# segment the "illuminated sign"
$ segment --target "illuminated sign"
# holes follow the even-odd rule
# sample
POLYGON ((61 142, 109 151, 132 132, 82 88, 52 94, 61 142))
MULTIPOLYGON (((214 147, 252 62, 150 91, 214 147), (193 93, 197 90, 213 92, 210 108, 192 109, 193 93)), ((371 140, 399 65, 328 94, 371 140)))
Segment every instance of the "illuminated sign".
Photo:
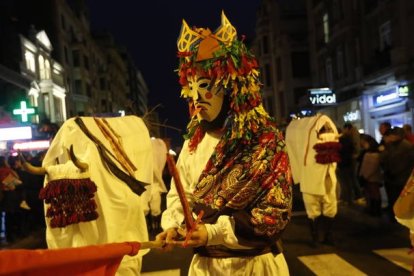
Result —
POLYGON ((402 101, 402 98, 400 98, 397 90, 394 86, 393 88, 389 89, 378 94, 374 96, 373 97, 373 103, 376 107, 385 105, 397 102, 402 101))
POLYGON ((0 141, 0 152, 2 150, 6 150, 7 148, 7 142, 5 141, 0 141))
POLYGON ((360 118, 360 111, 358 110, 354 110, 356 111, 352 111, 346 112, 343 116, 344 122, 352 122, 360 120, 361 116, 360 118))
POLYGON ((398 96, 401 97, 408 97, 409 95, 409 86, 407 85, 402 85, 398 86, 398 96))
POLYGON ((317 88, 313 89, 308 89, 309 95, 309 99, 312 105, 317 106, 333 105, 336 104, 336 96, 331 89, 327 88, 317 88))
POLYGON ((0 141, 4 141, 19 140, 31 139, 32 137, 32 130, 30 126, 26 126, 24 127, 18 127, 4 128, 0 128, 0 141))
POLYGON ((50 141, 48 140, 38 140, 40 141, 36 141, 22 142, 14 143, 13 148, 15 150, 37 150, 48 149, 50 145, 50 141))
POLYGON ((21 121, 23 122, 27 122, 28 120, 28 115, 32 115, 35 114, 35 109, 33 108, 28 108, 26 103, 25 101, 21 101, 20 104, 20 109, 14 109, 13 112, 14 115, 21 115, 21 121))

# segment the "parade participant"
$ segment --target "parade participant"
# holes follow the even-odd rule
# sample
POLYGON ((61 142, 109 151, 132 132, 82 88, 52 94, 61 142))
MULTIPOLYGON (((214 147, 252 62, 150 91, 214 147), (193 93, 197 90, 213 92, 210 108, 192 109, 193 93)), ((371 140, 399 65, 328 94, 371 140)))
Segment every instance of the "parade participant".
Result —
MULTIPOLYGON (((190 29, 184 20, 178 42, 178 46, 180 61, 178 71, 182 88, 181 96, 188 99, 193 111, 183 146, 177 164, 177 169, 189 204, 194 214, 204 213, 202 220, 191 235, 186 245, 193 247, 195 254, 189 269, 189 275, 251 275, 257 273, 261 275, 289 275, 287 265, 278 242, 291 217, 292 195, 290 168, 282 133, 278 130, 262 104, 257 61, 242 41, 237 39, 236 30, 222 12, 220 27, 213 34, 209 29, 199 28, 190 29)), ((173 182, 167 197, 167 209, 163 212, 161 225, 165 231, 156 236, 158 240, 166 240, 166 250, 184 243, 178 239, 186 232, 181 228, 184 218, 183 209, 173 182)))
POLYGON ((322 226, 324 232, 323 243, 333 245, 333 225, 335 217, 337 213, 337 192, 336 164, 340 159, 339 150, 341 146, 338 141, 338 132, 336 126, 328 116, 321 114, 315 116, 303 118, 291 121, 288 126, 286 132, 286 141, 292 172, 293 179, 295 183, 300 184, 300 188, 309 222, 311 238, 312 238, 311 246, 314 247, 318 245, 319 241, 319 227, 322 226))

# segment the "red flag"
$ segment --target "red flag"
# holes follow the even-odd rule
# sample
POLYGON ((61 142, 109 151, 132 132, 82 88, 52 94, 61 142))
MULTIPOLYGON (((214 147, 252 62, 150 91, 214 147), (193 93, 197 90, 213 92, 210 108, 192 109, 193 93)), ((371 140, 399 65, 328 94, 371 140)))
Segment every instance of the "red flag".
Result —
POLYGON ((122 243, 114 243, 73 248, 57 249, 39 249, 35 250, 23 249, 4 250, 0 251, 0 275, 20 276, 27 275, 35 276, 52 275, 91 275, 115 275, 120 263, 125 255, 133 256, 137 254, 141 246, 139 242, 126 242, 122 243))

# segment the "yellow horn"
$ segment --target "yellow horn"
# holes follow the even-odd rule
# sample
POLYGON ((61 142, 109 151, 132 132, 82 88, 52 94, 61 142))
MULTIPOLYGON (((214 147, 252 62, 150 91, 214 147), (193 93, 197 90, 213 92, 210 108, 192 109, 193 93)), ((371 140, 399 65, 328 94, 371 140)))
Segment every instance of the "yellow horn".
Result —
POLYGON ((28 162, 26 161, 21 152, 22 151, 18 151, 19 159, 21 160, 23 168, 28 172, 32 174, 39 175, 43 175, 47 174, 47 172, 45 168, 41 167, 34 166, 28 162))
POLYGON ((73 145, 70 146, 69 154, 70 158, 76 167, 77 167, 82 171, 86 171, 88 168, 89 167, 87 163, 81 162, 75 155, 73 149, 73 145))

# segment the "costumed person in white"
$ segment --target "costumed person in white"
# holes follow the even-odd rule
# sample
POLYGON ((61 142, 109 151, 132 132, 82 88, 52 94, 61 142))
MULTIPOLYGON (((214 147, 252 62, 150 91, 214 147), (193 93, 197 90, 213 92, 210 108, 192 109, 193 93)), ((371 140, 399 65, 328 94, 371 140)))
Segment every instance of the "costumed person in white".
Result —
POLYGON ((333 237, 332 232, 333 222, 337 212, 337 203, 336 190, 337 186, 336 169, 336 164, 339 160, 339 153, 340 145, 338 142, 338 133, 335 125, 329 117, 325 115, 319 114, 312 117, 308 117, 292 120, 289 124, 286 131, 286 143, 291 164, 292 172, 294 183, 299 184, 309 222, 312 240, 312 247, 316 246, 319 241, 319 233, 318 229, 320 220, 322 222, 324 233, 323 243, 333 244, 333 237))
MULTIPOLYGON (((140 194, 145 191, 144 185, 137 182, 152 183, 153 163, 147 161, 152 159, 152 148, 148 131, 142 119, 135 116, 126 116, 117 118, 103 118, 83 117, 71 118, 64 123, 53 140, 40 168, 31 169, 33 173, 46 173, 44 188, 40 191, 40 197, 45 200, 46 220, 47 225, 46 234, 46 240, 49 249, 65 248, 123 242, 141 242, 149 240, 140 194), (76 164, 67 152, 72 146, 78 162, 83 166, 76 164)), ((142 257, 149 250, 140 250, 137 255, 124 257, 117 271, 117 275, 139 275, 142 263, 142 257)))
POLYGON ((180 237, 186 234, 186 229, 182 228, 184 217, 183 208, 173 179, 167 198, 167 208, 162 215, 162 227, 165 231, 156 236, 158 240, 163 240, 167 243, 166 250, 185 244, 194 248, 194 255, 189 270, 189 275, 273 275, 289 275, 287 265, 278 242, 291 217, 292 195, 290 168, 282 132, 278 130, 263 106, 261 98, 258 66, 255 58, 242 41, 237 39, 236 31, 222 12, 222 24, 213 34, 209 29, 199 28, 190 29, 184 20, 178 42, 180 62, 178 71, 182 88, 181 95, 189 100, 193 113, 187 128, 186 139, 178 159, 177 168, 185 194, 194 215, 204 212, 204 216, 186 241, 180 241, 180 237))
POLYGON ((144 212, 147 220, 147 225, 150 232, 158 233, 160 231, 161 209, 161 195, 168 192, 164 182, 163 177, 163 171, 166 164, 168 150, 166 143, 162 139, 158 138, 152 137, 151 142, 153 149, 153 184, 146 186, 146 191, 142 195, 142 199, 144 212))

